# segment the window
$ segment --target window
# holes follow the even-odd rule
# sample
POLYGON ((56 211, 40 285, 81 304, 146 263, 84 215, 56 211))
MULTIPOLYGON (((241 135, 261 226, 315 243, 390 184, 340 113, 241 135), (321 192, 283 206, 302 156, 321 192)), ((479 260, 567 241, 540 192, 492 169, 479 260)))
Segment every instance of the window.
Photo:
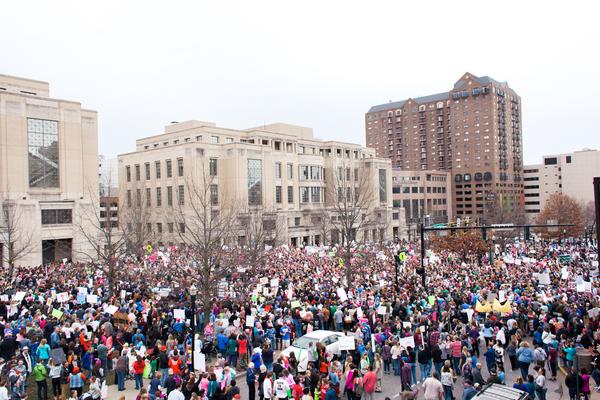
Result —
POLYGON ((281 204, 282 202, 282 190, 281 186, 276 186, 275 189, 275 201, 277 204, 281 204))
POLYGON ((141 189, 136 189, 136 207, 141 207, 141 189))
POLYGON ((230 137, 226 137, 226 143, 233 143, 234 139, 230 137))
POLYGON ((301 187, 299 188, 300 192, 300 202, 303 203, 308 203, 309 201, 309 188, 307 187, 301 187))
POLYGON ((156 161, 155 164, 155 170, 156 178, 157 180, 161 178, 161 163, 160 161, 156 161))
POLYGON ((214 144, 218 144, 219 142, 219 137, 217 136, 211 136, 211 143, 214 144))
POLYGON ((293 190, 293 186, 288 186, 287 189, 287 202, 289 203, 293 203, 294 201, 293 190))
POLYGON ((50 210, 42 210, 41 213, 42 225, 65 224, 72 224, 72 209, 52 209, 50 210))
POLYGON ((321 180, 322 174, 322 167, 315 166, 311 166, 310 168, 311 176, 311 180, 321 180))
POLYGON ((157 187, 156 190, 156 205, 157 207, 161 207, 162 203, 162 198, 161 187, 157 187))
POLYGON ((172 161, 170 160, 166 160, 167 178, 171 178, 172 176, 172 161))
POLYGON ((299 179, 304 180, 308 180, 309 178, 309 167, 305 165, 301 165, 300 167, 299 165, 299 179))
POLYGON ((209 172, 210 176, 217 176, 217 159, 215 158, 210 158, 209 161, 209 172))
POLYGON ((218 185, 214 184, 211 184, 210 187, 210 195, 211 205, 215 206, 218 205, 218 185))
POLYGON ((131 168, 128 164, 128 166, 126 166, 126 178, 127 182, 130 182, 131 180, 131 168))
POLYGON ((379 198, 380 202, 386 202, 387 200, 387 171, 384 169, 379 169, 379 198))
POLYGON ((294 225, 296 226, 300 226, 301 219, 299 218, 301 217, 295 217, 294 220, 294 225))
POLYGON ((247 159, 247 175, 248 197, 248 205, 262 205, 262 160, 254 159, 247 159))
POLYGON ((571 163, 572 161, 572 157, 569 155, 570 156, 566 156, 566 163, 571 163))
POLYGON ((276 162, 275 165, 275 179, 281 179, 281 164, 280 162, 276 162))
POLYGON ((132 201, 131 190, 127 190, 127 206, 130 207, 132 206, 132 201))
POLYGON ((58 122, 49 120, 27 118, 28 144, 29 186, 40 188, 55 188, 59 187, 59 177, 58 170, 59 166, 58 151, 58 122))
POLYGON ((150 163, 145 163, 145 178, 146 180, 150 180, 150 163))
POLYGON ((311 187, 311 202, 314 203, 320 203, 321 201, 321 188, 319 187, 311 187))
POLYGON ((184 205, 185 202, 184 197, 185 196, 184 191, 184 187, 183 185, 179 185, 178 188, 178 204, 180 205, 184 205))
POLYGON ((180 159, 177 159, 178 169, 178 175, 179 177, 183 177, 184 171, 184 161, 182 158, 178 158, 180 159))
POLYGON ((136 181, 140 181, 141 176, 140 171, 140 165, 138 164, 136 165, 135 166, 135 177, 136 181))
POLYGON ((179 231, 180 233, 185 234, 185 232, 186 226, 185 228, 185 223, 179 223, 178 225, 179 231))
POLYGON ((544 159, 544 164, 547 165, 556 165, 557 163, 557 157, 549 157, 544 159))
POLYGON ((292 178, 293 180, 293 164, 287 164, 287 179, 291 180, 292 178))
POLYGON ((157 233, 161 234, 162 232, 162 223, 156 223, 157 229, 157 233))
POLYGON ((151 190, 150 188, 146 188, 146 206, 149 207, 151 206, 151 190))
POLYGON ((173 205, 173 195, 172 186, 167 186, 167 205, 170 207, 174 206, 173 205))
POLYGON ((167 223, 167 227, 168 233, 173 233, 174 231, 174 224, 172 222, 168 222, 170 223, 167 223))

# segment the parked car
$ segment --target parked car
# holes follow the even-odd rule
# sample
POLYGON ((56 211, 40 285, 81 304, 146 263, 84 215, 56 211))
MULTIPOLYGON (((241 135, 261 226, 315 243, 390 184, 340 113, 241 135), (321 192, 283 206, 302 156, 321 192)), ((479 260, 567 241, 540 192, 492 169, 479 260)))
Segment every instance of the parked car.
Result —
POLYGON ((316 348, 317 343, 321 343, 325 347, 330 360, 335 355, 340 355, 339 343, 339 339, 344 336, 344 333, 325 330, 317 330, 296 339, 290 347, 282 351, 281 355, 288 357, 293 352, 298 361, 298 370, 302 372, 306 371, 308 363, 308 350, 316 348))

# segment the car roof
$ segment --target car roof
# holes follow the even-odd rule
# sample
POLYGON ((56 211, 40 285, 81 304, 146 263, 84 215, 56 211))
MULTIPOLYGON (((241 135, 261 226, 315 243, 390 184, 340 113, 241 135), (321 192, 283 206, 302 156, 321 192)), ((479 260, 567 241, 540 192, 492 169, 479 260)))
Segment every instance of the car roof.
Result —
POLYGON ((325 330, 317 330, 302 336, 304 337, 318 339, 322 339, 329 336, 333 335, 342 336, 342 333, 333 331, 325 330))
POLYGON ((523 399, 527 397, 527 393, 521 390, 497 384, 490 384, 478 393, 474 398, 480 400, 519 400, 523 399))

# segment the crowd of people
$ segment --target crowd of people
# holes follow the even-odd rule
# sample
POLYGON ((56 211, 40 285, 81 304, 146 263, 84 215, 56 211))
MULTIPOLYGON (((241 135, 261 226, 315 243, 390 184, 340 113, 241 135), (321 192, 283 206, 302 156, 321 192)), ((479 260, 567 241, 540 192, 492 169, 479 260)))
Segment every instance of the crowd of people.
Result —
POLYGON ((560 380, 572 399, 588 396, 600 386, 599 328, 600 300, 597 283, 598 257, 594 243, 583 240, 558 242, 512 242, 491 258, 464 259, 444 251, 428 252, 424 279, 416 273, 420 262, 417 243, 356 245, 350 260, 345 263, 334 247, 278 247, 267 250, 253 269, 223 277, 222 295, 213 300, 209 309, 193 308, 187 289, 172 278, 173 263, 181 262, 176 247, 122 260, 123 267, 136 272, 125 281, 108 283, 106 275, 88 265, 71 263, 17 268, 0 282, 0 399, 106 399, 109 384, 123 392, 128 379, 134 381, 138 399, 236 399, 246 392, 249 399, 373 399, 383 388, 385 374, 393 377, 403 398, 452 399, 457 391, 455 387, 461 381, 460 397, 467 400, 488 383, 505 384, 528 392, 532 398, 545 399, 549 381, 560 380), (318 330, 336 331, 351 339, 332 347, 334 341, 323 343, 311 339, 302 351, 285 351, 297 339, 318 330), (511 382, 507 378, 507 370, 518 371, 518 378, 511 382))

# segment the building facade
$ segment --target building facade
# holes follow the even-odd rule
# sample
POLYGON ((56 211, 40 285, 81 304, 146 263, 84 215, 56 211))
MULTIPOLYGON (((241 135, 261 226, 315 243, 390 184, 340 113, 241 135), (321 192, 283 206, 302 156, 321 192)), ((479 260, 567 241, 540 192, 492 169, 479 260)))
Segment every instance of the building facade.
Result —
POLYGON ((118 162, 117 158, 110 158, 103 155, 99 155, 98 160, 98 170, 99 192, 100 196, 118 196, 118 162))
POLYGON ((452 187, 450 174, 446 172, 432 171, 404 171, 394 167, 392 177, 393 205, 395 209, 404 209, 406 222, 409 227, 414 227, 420 223, 424 223, 425 225, 444 224, 448 223, 452 217, 452 198, 450 195, 452 187))
POLYGON ((589 203, 594 201, 593 186, 593 178, 600 175, 600 151, 596 150, 585 149, 571 153, 544 156, 542 164, 524 166, 524 186, 525 208, 526 213, 533 219, 540 213, 551 194, 556 193, 564 193, 574 198, 584 206, 589 203))
POLYGON ((97 214, 98 194, 98 184, 97 115, 95 111, 83 109, 78 102, 50 98, 49 83, 4 75, 0 76, 0 205, 3 211, 0 215, 0 251, 4 265, 12 261, 16 265, 33 265, 65 259, 86 259, 90 253, 89 243, 81 233, 84 224, 81 220, 81 216, 88 213, 97 214))
MULTIPOLYGON (((392 177, 390 160, 375 157, 375 151, 358 145, 320 140, 313 137, 312 129, 284 124, 275 124, 244 130, 237 130, 218 127, 212 122, 188 121, 167 126, 163 134, 136 140, 136 152, 119 155, 120 209, 120 223, 134 229, 135 222, 127 217, 129 209, 148 205, 147 221, 139 227, 151 230, 152 241, 163 244, 178 243, 178 231, 186 227, 174 218, 178 214, 193 219, 189 194, 207 191, 211 210, 222 214, 234 207, 242 215, 262 213, 273 218, 278 228, 277 244, 308 245, 337 242, 342 238, 330 222, 335 216, 331 210, 336 197, 330 191, 338 177, 369 183, 363 190, 369 193, 368 220, 357 234, 357 240, 384 240, 400 235, 404 222, 403 218, 394 220, 392 213, 392 177)), ((238 244, 244 244, 248 239, 241 228, 236 234, 238 244)))
POLYGON ((475 219, 483 217, 485 208, 500 205, 511 209, 523 207, 523 180, 521 114, 521 99, 505 82, 501 83, 489 77, 479 77, 466 72, 454 85, 451 91, 374 106, 365 114, 366 145, 376 149, 377 155, 391 159, 393 167, 406 171, 442 171, 451 173, 452 179, 453 214, 458 217, 469 216, 475 219))

